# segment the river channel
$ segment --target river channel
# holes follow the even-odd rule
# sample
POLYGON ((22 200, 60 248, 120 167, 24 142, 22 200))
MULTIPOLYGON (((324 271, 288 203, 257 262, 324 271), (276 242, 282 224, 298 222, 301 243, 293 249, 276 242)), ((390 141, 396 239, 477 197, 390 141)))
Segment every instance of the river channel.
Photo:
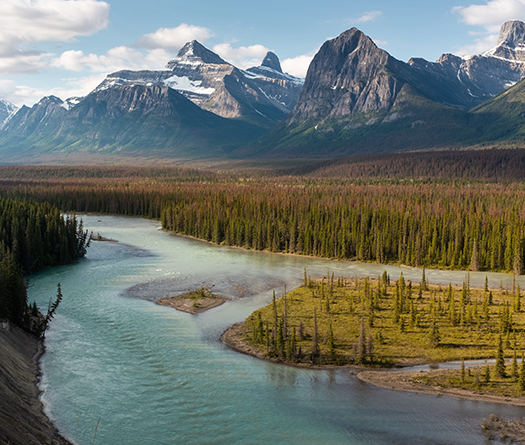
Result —
MULTIPOLYGON (((52 268, 30 277, 29 300, 45 308, 60 282, 64 298, 46 336, 46 351, 41 362, 43 374, 40 384, 47 413, 66 437, 79 444, 283 444, 459 444, 464 445, 485 443, 479 423, 492 413, 506 417, 525 417, 525 408, 380 389, 362 382, 344 370, 326 371, 307 370, 269 363, 231 351, 219 341, 220 335, 229 325, 242 320, 256 309, 270 302, 273 288, 280 295, 286 285, 289 290, 301 284, 305 267, 312 277, 326 274, 327 267, 338 276, 376 276, 386 269, 394 280, 403 272, 405 278, 420 281, 421 269, 332 261, 222 247, 162 232, 159 222, 135 218, 87 215, 82 217, 86 229, 119 242, 93 242, 86 257, 74 265, 52 268), (230 300, 221 306, 196 316, 153 304, 154 299, 198 288, 203 285, 230 300)), ((427 277, 431 283, 460 284, 465 280, 465 272, 427 270, 427 277)), ((508 274, 489 274, 489 285, 512 287, 512 276, 508 274)), ((471 286, 483 286, 486 273, 470 273, 471 286)), ((525 289, 525 280, 520 276, 520 287, 525 289)))

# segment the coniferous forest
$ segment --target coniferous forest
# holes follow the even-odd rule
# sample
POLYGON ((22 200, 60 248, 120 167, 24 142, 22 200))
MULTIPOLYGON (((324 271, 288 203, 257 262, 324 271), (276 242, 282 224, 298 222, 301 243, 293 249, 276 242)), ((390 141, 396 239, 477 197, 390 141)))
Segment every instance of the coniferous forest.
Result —
MULTIPOLYGON (((48 202, 67 212, 93 212, 140 216, 160 220, 166 230, 229 246, 330 258, 453 269, 503 271, 522 274, 525 248, 525 187, 516 168, 505 168, 510 159, 519 160, 523 153, 518 150, 511 157, 508 152, 477 152, 466 162, 458 162, 457 156, 437 154, 411 157, 412 177, 396 178, 394 173, 403 169, 394 161, 392 169, 380 174, 385 165, 385 159, 350 162, 348 171, 342 162, 336 166, 337 180, 327 174, 327 166, 323 164, 319 174, 305 167, 301 174, 292 174, 288 168, 279 168, 215 173, 191 169, 150 167, 0 167, 0 192, 2 196, 48 202), (368 178, 355 173, 361 168, 377 173, 368 178), (436 178, 430 174, 432 164, 436 166, 436 178), (372 165, 382 165, 381 169, 373 170, 372 165), (446 173, 451 179, 442 179, 446 173)), ((30 260, 25 260, 26 270, 30 270, 30 260)))
MULTIPOLYGON (((82 224, 73 216, 63 217, 58 208, 47 203, 39 203, 32 201, 0 197, 0 318, 9 320, 28 331, 41 336, 54 312, 52 304, 45 318, 40 316, 35 305, 28 304, 24 275, 34 273, 47 267, 73 263, 80 257, 85 255, 89 240, 87 231, 83 231, 82 224)), ((55 306, 63 297, 59 286, 55 306)))

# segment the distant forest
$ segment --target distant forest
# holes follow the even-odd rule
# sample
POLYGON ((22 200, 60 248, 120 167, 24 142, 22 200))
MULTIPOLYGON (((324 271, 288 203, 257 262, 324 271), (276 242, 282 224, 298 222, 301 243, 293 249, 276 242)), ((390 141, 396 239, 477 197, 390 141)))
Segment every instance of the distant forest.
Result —
POLYGON ((66 212, 93 212, 141 216, 160 220, 167 230, 224 245, 321 257, 441 268, 502 271, 523 274, 525 247, 525 150, 488 150, 471 152, 443 152, 352 158, 314 164, 308 163, 292 166, 271 166, 215 173, 199 170, 161 167, 0 167, 0 195, 20 199, 33 199, 39 202, 49 202, 66 212))

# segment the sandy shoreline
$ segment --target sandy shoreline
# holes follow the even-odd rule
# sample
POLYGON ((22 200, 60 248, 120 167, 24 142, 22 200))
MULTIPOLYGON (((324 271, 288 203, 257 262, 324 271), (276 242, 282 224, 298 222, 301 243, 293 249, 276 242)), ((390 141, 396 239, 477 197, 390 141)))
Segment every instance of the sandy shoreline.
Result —
MULTIPOLYGON (((222 334, 221 339, 224 343, 234 350, 266 361, 283 364, 289 366, 314 369, 345 369, 362 381, 383 388, 398 391, 416 392, 429 395, 453 397, 471 400, 520 406, 525 406, 525 397, 511 397, 479 393, 479 392, 457 388, 444 388, 437 386, 431 386, 413 379, 418 376, 433 376, 450 370, 409 371, 401 369, 397 371, 390 369, 372 369, 354 365, 337 366, 333 365, 322 366, 305 363, 296 364, 270 359, 242 341, 239 335, 243 328, 243 322, 234 324, 222 334)), ((416 363, 406 363, 411 366, 416 363)))

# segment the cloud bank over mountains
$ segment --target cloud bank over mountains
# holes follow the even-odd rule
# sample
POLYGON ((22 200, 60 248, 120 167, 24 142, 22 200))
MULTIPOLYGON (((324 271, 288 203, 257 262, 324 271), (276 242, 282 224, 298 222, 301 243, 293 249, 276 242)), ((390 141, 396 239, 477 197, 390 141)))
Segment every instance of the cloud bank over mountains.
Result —
MULTIPOLYGON (((24 103, 30 105, 45 95, 53 94, 60 97, 81 96, 92 90, 108 73, 123 69, 136 70, 161 69, 178 51, 185 43, 194 39, 204 44, 212 40, 211 48, 225 60, 241 68, 258 65, 269 50, 279 53, 279 48, 270 48, 262 43, 241 44, 231 34, 222 38, 210 27, 189 23, 181 23, 173 27, 161 27, 107 49, 86 50, 83 43, 97 35, 103 36, 111 31, 111 0, 0 0, 1 11, 0 20, 0 97, 19 105, 24 103), (28 86, 39 84, 28 80, 28 75, 55 75, 56 85, 28 86), (67 44, 69 48, 62 48, 60 44, 67 44)), ((525 0, 482 0, 482 3, 455 7, 447 11, 457 16, 459 22, 472 28, 473 43, 452 49, 457 55, 476 54, 495 45, 499 26, 505 21, 511 19, 525 19, 525 0)), ((311 61, 323 41, 319 41, 318 46, 280 61, 284 71, 299 77, 304 77, 311 61)), ((378 21, 383 24, 393 19, 386 10, 374 9, 357 14, 352 18, 342 20, 349 26, 358 26, 378 21)), ((384 46, 387 41, 377 40, 378 45, 384 46)), ((273 33, 279 30, 268 30, 273 33)))

